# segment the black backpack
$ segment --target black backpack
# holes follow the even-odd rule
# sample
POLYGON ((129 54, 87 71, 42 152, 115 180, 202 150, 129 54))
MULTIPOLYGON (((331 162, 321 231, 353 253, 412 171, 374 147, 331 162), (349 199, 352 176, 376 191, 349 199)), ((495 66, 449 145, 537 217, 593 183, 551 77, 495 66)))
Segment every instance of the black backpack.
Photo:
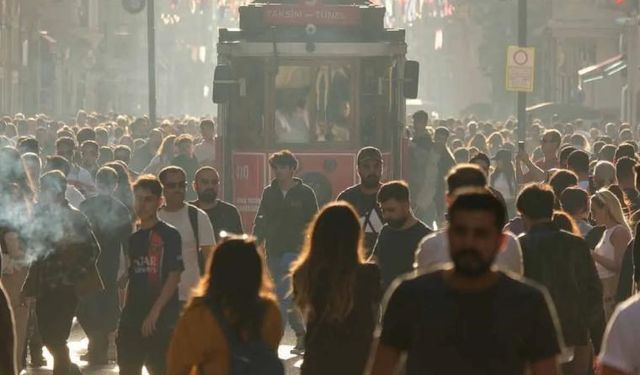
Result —
POLYGON ((226 339, 229 350, 230 357, 229 366, 229 375, 285 375, 284 367, 277 354, 264 341, 260 339, 243 342, 218 307, 209 302, 208 304, 211 311, 221 328, 226 339))

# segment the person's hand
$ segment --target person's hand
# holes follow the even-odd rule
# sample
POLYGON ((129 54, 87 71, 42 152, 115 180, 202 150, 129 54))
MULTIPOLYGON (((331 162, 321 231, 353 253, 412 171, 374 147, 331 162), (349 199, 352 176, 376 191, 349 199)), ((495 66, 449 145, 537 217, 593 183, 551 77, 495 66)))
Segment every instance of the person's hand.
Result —
POLYGON ((142 333, 143 337, 148 337, 152 335, 155 331, 157 322, 160 312, 159 310, 153 307, 145 319, 142 326, 142 333))

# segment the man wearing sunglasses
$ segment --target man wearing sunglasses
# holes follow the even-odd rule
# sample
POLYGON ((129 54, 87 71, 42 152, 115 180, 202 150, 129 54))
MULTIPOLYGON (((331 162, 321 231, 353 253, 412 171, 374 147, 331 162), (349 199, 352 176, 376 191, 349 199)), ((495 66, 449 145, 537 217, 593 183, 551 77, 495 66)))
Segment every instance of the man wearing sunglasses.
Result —
POLYGON ((182 304, 187 302, 190 296, 190 292, 196 285, 200 277, 202 266, 215 245, 214 231, 206 213, 200 209, 186 202, 187 177, 185 172, 181 167, 170 166, 163 169, 158 176, 163 188, 165 206, 159 209, 158 215, 160 219, 175 227, 180 234, 182 242, 182 252, 184 267, 179 286, 179 298, 182 304))

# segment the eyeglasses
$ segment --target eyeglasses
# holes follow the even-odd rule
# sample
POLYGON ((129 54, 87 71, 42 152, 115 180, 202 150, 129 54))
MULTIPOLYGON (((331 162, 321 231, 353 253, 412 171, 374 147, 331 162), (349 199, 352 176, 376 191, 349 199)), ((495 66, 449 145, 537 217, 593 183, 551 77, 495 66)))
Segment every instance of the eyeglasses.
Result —
POLYGON ((171 183, 165 183, 164 186, 165 188, 172 189, 185 189, 187 185, 186 181, 179 181, 181 182, 171 183))

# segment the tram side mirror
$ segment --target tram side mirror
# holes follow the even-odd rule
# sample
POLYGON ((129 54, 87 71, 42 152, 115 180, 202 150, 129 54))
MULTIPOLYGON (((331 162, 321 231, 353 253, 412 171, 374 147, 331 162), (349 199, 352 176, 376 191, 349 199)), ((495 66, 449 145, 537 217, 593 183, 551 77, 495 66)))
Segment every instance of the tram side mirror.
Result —
POLYGON ((232 96, 234 91, 234 87, 237 83, 232 70, 231 66, 227 65, 218 65, 215 69, 212 93, 212 99, 214 103, 225 103, 230 100, 232 96))
POLYGON ((419 63, 416 61, 406 61, 404 67, 404 78, 403 93, 405 98, 410 99, 416 99, 418 95, 419 71, 419 63))

